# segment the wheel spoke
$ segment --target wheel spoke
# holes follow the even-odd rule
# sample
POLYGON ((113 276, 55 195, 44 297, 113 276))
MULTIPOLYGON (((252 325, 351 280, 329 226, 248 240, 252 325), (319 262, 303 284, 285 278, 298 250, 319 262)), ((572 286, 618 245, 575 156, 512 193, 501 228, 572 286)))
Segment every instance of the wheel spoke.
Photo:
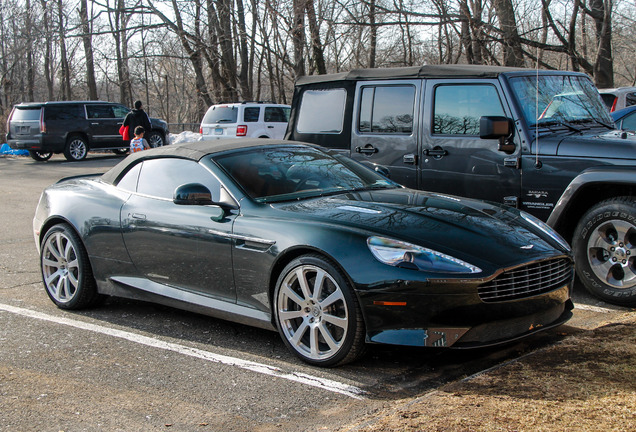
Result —
POLYGON ((607 281, 608 280, 611 269, 616 264, 610 261, 608 261, 602 262, 598 261, 591 264, 594 270, 597 275, 602 276, 602 279, 607 281))
POLYGON ((346 329, 347 327, 348 322, 347 318, 342 318, 332 315, 324 313, 322 319, 327 322, 343 329, 346 329))
POLYGON ((285 296, 288 299, 299 305, 301 308, 304 303, 304 299, 299 296, 296 292, 291 289, 289 285, 284 285, 281 289, 281 294, 285 296))
POLYGON ((297 311, 279 311, 279 316, 282 321, 288 321, 303 317, 304 316, 304 312, 303 310, 299 310, 297 311))
POLYGON ((319 336, 319 327, 315 326, 310 328, 310 351, 313 358, 318 358, 320 353, 319 348, 319 344, 318 340, 319 336))
POLYGON ((325 326, 324 324, 319 324, 318 328, 324 339, 329 346, 331 351, 337 350, 339 348, 340 344, 340 343, 333 338, 333 336, 325 326))
POLYGON ((306 330, 308 329, 309 325, 306 321, 303 321, 301 325, 297 328, 292 337, 290 341, 294 346, 299 346, 302 338, 306 330))
POLYGON ((321 302, 320 301, 320 306, 321 306, 323 310, 327 308, 336 302, 344 299, 342 292, 340 289, 338 289, 334 292, 321 302))
POLYGON ((326 275, 324 271, 318 271, 316 275, 316 278, 314 283, 313 296, 316 299, 320 299, 323 286, 325 279, 325 275, 326 275))
POLYGON ((59 269, 52 274, 46 277, 45 280, 46 286, 52 288, 56 288, 60 278, 62 277, 62 273, 59 269))
POLYGON ((305 272, 303 267, 301 267, 297 269, 296 274, 297 279, 302 291, 304 296, 305 296, 305 299, 311 299, 312 297, 312 293, 310 292, 308 284, 305 276, 305 272))
POLYGON ((58 268, 59 267, 59 263, 56 259, 55 261, 48 258, 43 258, 42 261, 43 266, 58 268))

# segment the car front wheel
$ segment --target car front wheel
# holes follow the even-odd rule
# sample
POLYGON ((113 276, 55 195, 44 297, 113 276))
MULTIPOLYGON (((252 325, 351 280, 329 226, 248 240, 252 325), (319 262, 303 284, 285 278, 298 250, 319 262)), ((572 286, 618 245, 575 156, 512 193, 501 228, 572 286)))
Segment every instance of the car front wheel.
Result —
POLYGON ((617 197, 600 202, 589 210, 580 221, 574 233, 573 243, 575 254, 577 273, 583 284, 590 293, 608 302, 623 305, 636 305, 636 197, 617 197))
POLYGON ((57 306, 63 309, 80 309, 91 305, 97 301, 99 297, 87 253, 77 234, 67 224, 57 224, 49 230, 42 241, 40 257, 42 277, 48 296, 57 306))
POLYGON ((275 294, 275 313, 277 326, 283 340, 289 349, 302 360, 312 365, 328 367, 348 363, 360 357, 364 352, 364 324, 358 302, 350 285, 339 269, 322 257, 314 255, 307 255, 296 258, 285 267, 277 282, 275 294))
POLYGON ((80 161, 86 158, 88 151, 88 145, 86 139, 78 135, 74 135, 69 138, 64 151, 64 154, 67 160, 72 161, 80 161))

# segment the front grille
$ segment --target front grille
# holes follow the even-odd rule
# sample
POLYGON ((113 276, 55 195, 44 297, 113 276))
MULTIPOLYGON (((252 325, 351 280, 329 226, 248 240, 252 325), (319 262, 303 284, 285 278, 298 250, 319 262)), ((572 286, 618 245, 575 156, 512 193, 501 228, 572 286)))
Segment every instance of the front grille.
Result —
POLYGON ((552 291, 570 282, 573 276, 571 259, 566 258, 559 258, 536 263, 506 271, 491 281, 479 286, 478 291, 480 299, 485 302, 499 302, 526 298, 552 291))

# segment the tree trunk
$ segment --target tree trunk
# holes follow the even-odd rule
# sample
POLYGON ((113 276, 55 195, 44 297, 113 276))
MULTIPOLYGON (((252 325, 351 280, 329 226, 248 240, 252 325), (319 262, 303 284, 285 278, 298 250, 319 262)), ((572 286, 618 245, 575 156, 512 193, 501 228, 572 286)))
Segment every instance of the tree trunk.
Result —
POLYGON ((377 39, 376 13, 376 0, 369 0, 369 14, 370 36, 369 59, 369 68, 376 68, 377 39))
POLYGON ((314 3, 314 0, 306 0, 306 10, 309 26, 312 44, 312 48, 316 69, 318 74, 327 74, 323 47, 320 38, 320 33, 319 26, 317 21, 314 3))
POLYGON ((304 55, 305 33, 304 27, 305 25, 304 19, 305 13, 305 0, 293 0, 293 26, 291 30, 291 34, 294 48, 294 68, 295 78, 306 75, 305 68, 304 55))
MULTIPOLYGON (((249 82, 249 75, 250 65, 247 39, 247 35, 245 17, 245 12, 243 0, 236 0, 238 20, 239 41, 241 65, 239 73, 239 83, 241 90, 242 96, 244 100, 252 100, 252 91, 249 82)), ((254 22, 253 25, 257 25, 254 22)))
POLYGON ((27 95, 28 101, 34 101, 35 76, 33 54, 33 29, 31 2, 30 0, 26 0, 26 5, 25 30, 27 38, 27 88, 27 95))
POLYGON ((596 30, 596 38, 598 49, 597 58, 594 67, 594 76, 597 87, 602 88, 609 88, 614 87, 612 49, 611 45, 612 39, 611 14, 612 4, 612 0, 590 0, 589 3, 591 11, 591 15, 595 22, 596 30))
POLYGON ((92 43, 92 35, 89 17, 88 14, 88 0, 81 0, 80 5, 80 17, 82 29, 82 38, 86 61, 86 75, 88 91, 88 100, 97 100, 98 98, 94 64, 94 59, 92 43))
POLYGON ((494 0, 495 11, 500 24, 503 42, 504 65, 514 67, 524 67, 525 65, 521 41, 517 28, 512 0, 494 0))
POLYGON ((65 24, 64 19, 63 2, 62 0, 58 0, 57 4, 58 8, 58 22, 60 54, 61 82, 61 96, 63 100, 72 100, 72 92, 70 82, 70 71, 66 47, 65 24))

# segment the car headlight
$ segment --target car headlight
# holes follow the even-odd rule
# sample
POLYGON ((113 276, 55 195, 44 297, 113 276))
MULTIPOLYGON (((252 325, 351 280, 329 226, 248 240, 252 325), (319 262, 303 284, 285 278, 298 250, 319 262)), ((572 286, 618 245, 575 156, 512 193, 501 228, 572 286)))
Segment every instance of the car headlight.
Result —
POLYGON ((554 229, 544 222, 537 218, 525 212, 521 211, 520 213, 522 218, 538 229, 545 233, 559 244, 569 252, 571 251, 571 247, 569 245, 554 229))
POLYGON ((437 251, 392 239, 374 236, 367 239, 367 243, 370 250, 376 259, 385 264, 393 266, 431 272, 458 273, 478 273, 483 270, 464 261, 437 251))

